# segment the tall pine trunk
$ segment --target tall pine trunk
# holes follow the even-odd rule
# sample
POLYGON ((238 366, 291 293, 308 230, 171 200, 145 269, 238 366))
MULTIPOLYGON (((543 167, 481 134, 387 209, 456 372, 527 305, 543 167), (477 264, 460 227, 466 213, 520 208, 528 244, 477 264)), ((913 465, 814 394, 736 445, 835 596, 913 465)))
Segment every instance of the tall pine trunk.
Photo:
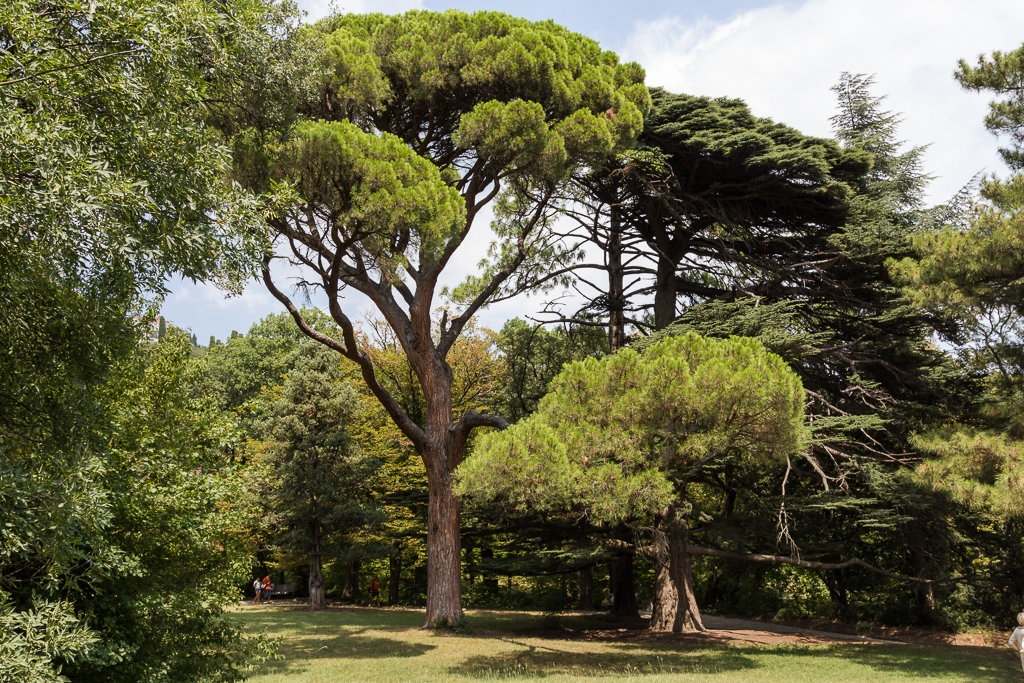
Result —
POLYGON ((654 558, 656 566, 655 595, 650 626, 651 630, 677 633, 701 631, 705 630, 695 596, 692 575, 691 558, 688 548, 689 533, 684 520, 678 519, 674 508, 668 507, 661 512, 654 533, 654 558))
POLYGON ((658 258, 656 274, 654 307, 655 329, 663 329, 674 321, 676 317, 677 292, 676 287, 676 265, 668 256, 661 254, 658 258))
POLYGON ((308 582, 309 596, 309 609, 324 609, 326 606, 322 568, 321 535, 320 525, 314 520, 310 525, 310 532, 311 542, 309 556, 309 578, 308 582))
POLYGON ((623 239, 621 221, 618 207, 614 205, 610 208, 610 221, 606 252, 608 279, 609 346, 611 354, 625 346, 625 295, 623 253, 623 239))
POLYGON ((428 477, 429 487, 428 514, 428 534, 427 538, 428 558, 426 620, 425 625, 429 627, 454 626, 461 621, 463 614, 461 604, 461 548, 459 502, 453 491, 450 472, 442 476, 428 477))

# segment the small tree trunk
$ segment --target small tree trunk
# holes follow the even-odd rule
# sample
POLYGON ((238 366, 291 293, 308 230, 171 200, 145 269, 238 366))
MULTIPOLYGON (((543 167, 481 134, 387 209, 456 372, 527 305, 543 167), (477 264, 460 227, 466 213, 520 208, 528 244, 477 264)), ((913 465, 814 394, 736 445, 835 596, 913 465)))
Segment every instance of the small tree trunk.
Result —
POLYGON ((579 570, 578 575, 579 594, 578 599, 578 608, 582 610, 591 610, 594 608, 593 599, 593 566, 588 566, 579 570))
POLYGON ((356 602, 360 596, 359 574, 360 564, 359 560, 355 559, 349 561, 347 565, 345 585, 343 589, 342 596, 343 601, 348 602, 356 602))
MULTIPOLYGON (((913 560, 916 575, 920 577, 925 576, 928 566, 928 560, 924 540, 927 536, 922 524, 918 522, 911 522, 907 529, 909 540, 909 545, 913 560)), ((929 622, 933 620, 936 606, 934 592, 932 584, 923 584, 918 587, 918 602, 929 622)))
POLYGON ((320 535, 320 525, 314 520, 310 525, 311 543, 309 557, 310 562, 308 587, 309 591, 309 609, 324 609, 326 605, 322 567, 322 559, 320 535))
POLYGON ((400 549, 396 547, 394 554, 389 557, 389 580, 388 599, 387 604, 390 606, 397 604, 400 586, 400 578, 402 567, 402 561, 400 549))
POLYGON ((630 553, 615 558, 610 562, 613 602, 611 613, 618 616, 632 618, 640 618, 636 598, 633 565, 633 557, 630 553))
MULTIPOLYGON (((497 577, 492 573, 484 577, 482 582, 486 595, 493 598, 497 596, 499 589, 499 583, 497 577)), ((489 547, 481 547, 481 564, 485 564, 484 560, 489 560, 493 559, 493 549, 489 547)), ((486 567, 482 567, 482 572, 489 571, 486 567)))
POLYGON ((828 590, 830 598, 836 609, 836 615, 841 617, 847 615, 849 611, 849 603, 846 590, 841 580, 841 571, 834 572, 823 572, 823 580, 828 590))
POLYGON ((414 592, 418 595, 426 592, 427 565, 415 565, 413 572, 413 586, 414 592))
POLYGON ((476 575, 476 566, 474 554, 474 547, 471 539, 466 539, 463 545, 464 554, 467 576, 468 585, 471 586, 475 583, 476 575))

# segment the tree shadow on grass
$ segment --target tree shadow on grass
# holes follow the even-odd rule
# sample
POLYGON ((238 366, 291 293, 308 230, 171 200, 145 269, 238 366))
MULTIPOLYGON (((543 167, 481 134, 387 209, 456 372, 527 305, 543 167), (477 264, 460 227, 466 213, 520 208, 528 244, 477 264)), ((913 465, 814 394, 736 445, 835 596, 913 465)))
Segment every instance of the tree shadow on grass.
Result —
POLYGON ((302 637, 289 639, 280 645, 277 659, 264 663, 259 669, 259 674, 276 673, 298 674, 306 669, 306 662, 319 659, 378 659, 420 656, 434 649, 435 645, 423 643, 412 643, 396 639, 375 637, 362 635, 363 628, 328 637, 318 633, 302 637))
POLYGON ((266 629, 272 633, 287 632, 298 635, 315 635, 334 634, 341 628, 354 633, 354 629, 384 632, 398 632, 419 627, 422 623, 423 615, 415 612, 332 609, 320 611, 312 611, 302 608, 277 608, 262 611, 250 610, 241 617, 247 630, 257 631, 266 629))
POLYGON ((826 647, 793 645, 759 646, 727 646, 704 643, 697 645, 680 641, 637 644, 629 643, 613 644, 610 652, 581 652, 567 647, 569 641, 550 639, 538 644, 500 637, 503 642, 520 646, 520 651, 489 656, 475 656, 448 670, 450 674, 474 677, 507 678, 563 676, 594 677, 602 676, 679 675, 704 675, 745 673, 749 678, 757 675, 757 670, 772 666, 765 661, 765 656, 841 659, 876 671, 880 681, 907 677, 916 679, 969 680, 981 683, 1016 680, 1019 675, 1013 662, 998 656, 989 648, 962 647, 941 649, 910 646, 891 646, 860 644, 839 645, 826 647))
POLYGON ((550 641, 553 645, 539 645, 503 638, 499 640, 523 647, 521 651, 490 656, 479 656, 468 658, 459 665, 448 669, 449 674, 473 677, 506 678, 562 676, 566 675, 587 678, 603 676, 634 676, 654 674, 673 674, 678 675, 728 673, 758 668, 758 663, 740 648, 725 648, 709 652, 707 648, 689 651, 664 649, 656 651, 626 644, 611 652, 584 652, 559 648, 557 639, 550 641))
POLYGON ((926 648, 917 646, 857 645, 853 646, 834 646, 829 648, 831 656, 864 665, 882 673, 915 677, 948 679, 953 677, 977 682, 1018 680, 1020 675, 1018 663, 987 647, 966 647, 926 648))

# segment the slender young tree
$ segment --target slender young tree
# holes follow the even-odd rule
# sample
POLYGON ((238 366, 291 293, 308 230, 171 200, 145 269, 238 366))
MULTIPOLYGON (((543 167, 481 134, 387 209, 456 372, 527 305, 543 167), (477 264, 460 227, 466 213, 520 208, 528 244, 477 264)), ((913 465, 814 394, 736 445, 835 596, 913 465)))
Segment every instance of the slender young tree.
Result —
POLYGON ((533 249, 535 231, 545 216, 556 185, 574 166, 599 160, 633 143, 649 99, 638 65, 623 65, 592 41, 548 22, 534 23, 491 12, 449 13, 411 12, 401 16, 341 15, 321 22, 329 71, 316 99, 302 108, 307 117, 279 137, 251 129, 236 140, 237 177, 254 189, 290 188, 292 201, 277 202, 268 222, 309 286, 323 291, 342 334, 338 339, 309 328, 268 264, 262 276, 270 292, 290 310, 302 331, 357 363, 368 386, 422 457, 429 482, 427 625, 455 624, 461 619, 459 507, 450 482, 472 428, 505 425, 505 420, 473 410, 454 415, 448 353, 473 316, 523 264, 543 257, 533 249), (501 257, 473 284, 462 308, 433 326, 431 319, 442 274, 453 262, 484 207, 501 194, 515 200, 517 188, 541 187, 540 200, 507 202, 519 220, 508 222, 501 257), (393 330, 423 391, 425 409, 422 421, 414 421, 379 380, 372 359, 362 347, 343 298, 346 287, 365 295, 393 330))
POLYGON ((378 464, 375 458, 362 452, 353 442, 352 427, 358 405, 356 392, 343 377, 340 357, 323 347, 308 341, 290 355, 287 376, 277 398, 270 407, 270 417, 263 426, 271 440, 272 487, 271 494, 274 510, 280 517, 289 545, 308 554, 310 609, 325 608, 323 569, 324 548, 330 534, 365 525, 374 517, 369 501, 369 483, 378 464))

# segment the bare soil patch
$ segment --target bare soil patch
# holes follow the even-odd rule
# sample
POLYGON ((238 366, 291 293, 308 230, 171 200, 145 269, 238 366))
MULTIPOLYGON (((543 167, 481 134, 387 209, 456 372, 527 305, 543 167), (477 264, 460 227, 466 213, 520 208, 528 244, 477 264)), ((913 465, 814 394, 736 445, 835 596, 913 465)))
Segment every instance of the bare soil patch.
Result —
POLYGON ((541 637, 572 640, 658 642, 673 642, 681 639, 694 643, 719 644, 727 643, 772 645, 785 644, 799 645, 870 644, 904 644, 1002 649, 1004 636, 997 632, 984 632, 956 634, 904 627, 873 626, 867 630, 847 623, 819 620, 804 620, 782 621, 705 615, 704 620, 707 631, 699 633, 675 634, 648 631, 646 619, 629 620, 599 612, 565 614, 550 617, 559 624, 527 629, 529 634, 541 637))

